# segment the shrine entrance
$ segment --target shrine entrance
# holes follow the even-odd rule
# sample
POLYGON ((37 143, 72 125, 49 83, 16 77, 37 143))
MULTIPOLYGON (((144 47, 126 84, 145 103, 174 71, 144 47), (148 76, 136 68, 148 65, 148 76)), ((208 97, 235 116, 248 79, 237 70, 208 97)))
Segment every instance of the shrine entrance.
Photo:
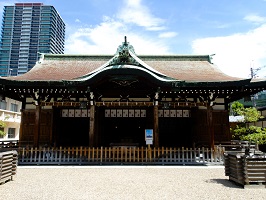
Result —
POLYGON ((101 125, 97 128, 99 128, 98 133, 100 137, 99 145, 102 146, 145 146, 145 129, 152 128, 152 124, 149 123, 152 116, 148 109, 144 108, 100 108, 99 110, 100 114, 99 118, 101 125))
POLYGON ((89 144, 89 135, 90 119, 88 116, 89 112, 89 109, 75 109, 71 108, 69 109, 54 109, 54 118, 55 140, 57 144, 57 146, 67 146, 71 147, 82 146, 88 146, 89 144))
POLYGON ((125 118, 119 118, 121 119, 113 118, 107 118, 103 123, 103 125, 101 131, 102 133, 101 146, 144 146, 145 144, 144 136, 145 124, 145 119, 125 118))
POLYGON ((81 146, 88 146, 89 144, 89 119, 87 118, 62 118, 62 117, 56 122, 57 126, 56 132, 58 133, 57 136, 57 145, 60 146, 68 146, 72 147, 81 146))
POLYGON ((192 147, 193 145, 193 136, 192 125, 193 123, 191 118, 160 118, 159 121, 159 132, 160 144, 161 146, 176 147, 192 147))
POLYGON ((159 109, 159 131, 160 145, 163 146, 174 147, 178 146, 187 147, 192 147, 193 145, 193 132, 192 127, 193 121, 191 109, 187 108, 183 107, 185 108, 172 109, 174 108, 166 109, 159 109))

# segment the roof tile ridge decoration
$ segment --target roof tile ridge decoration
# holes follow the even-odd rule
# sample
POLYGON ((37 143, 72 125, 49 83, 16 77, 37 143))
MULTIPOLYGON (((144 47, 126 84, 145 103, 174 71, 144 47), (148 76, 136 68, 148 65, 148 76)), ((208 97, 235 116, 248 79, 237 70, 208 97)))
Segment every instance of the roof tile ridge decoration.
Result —
POLYGON ((125 42, 123 42, 121 46, 120 44, 117 49, 117 51, 115 55, 111 60, 108 65, 112 66, 113 65, 140 65, 140 63, 136 61, 136 59, 131 55, 135 55, 135 52, 133 46, 128 43, 125 35, 125 42))
POLYGON ((125 42, 122 43, 122 45, 119 45, 116 54, 113 58, 111 62, 109 64, 110 66, 117 65, 134 65, 144 69, 146 72, 146 70, 150 72, 154 73, 158 76, 161 76, 169 78, 169 77, 164 74, 160 72, 159 72, 148 65, 137 56, 132 45, 129 44, 129 42, 127 42, 127 39, 125 35, 125 42))
POLYGON ((141 70, 152 75, 158 79, 160 80, 167 81, 179 81, 160 72, 152 68, 139 58, 137 56, 135 53, 133 46, 128 43, 126 37, 125 35, 125 40, 117 49, 117 51, 115 55, 108 61, 105 64, 89 73, 71 80, 74 81, 84 81, 103 71, 111 69, 124 68, 129 68, 124 66, 135 66, 136 69, 141 70))

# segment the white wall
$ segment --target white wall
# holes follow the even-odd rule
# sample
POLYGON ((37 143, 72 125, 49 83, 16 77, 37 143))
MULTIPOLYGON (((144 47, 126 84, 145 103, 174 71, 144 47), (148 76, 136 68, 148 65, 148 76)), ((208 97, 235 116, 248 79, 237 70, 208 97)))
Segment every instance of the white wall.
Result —
POLYGON ((6 125, 7 126, 3 129, 6 134, 3 138, 0 138, 0 141, 7 140, 19 140, 19 134, 21 119, 21 114, 22 102, 7 98, 5 98, 6 105, 6 109, 0 109, 0 120, 4 122, 6 125), (15 128, 15 137, 13 138, 9 138, 8 136, 8 132, 9 128, 15 128), (11 103, 16 104, 17 106, 17 112, 11 111, 10 112, 11 107, 11 103))

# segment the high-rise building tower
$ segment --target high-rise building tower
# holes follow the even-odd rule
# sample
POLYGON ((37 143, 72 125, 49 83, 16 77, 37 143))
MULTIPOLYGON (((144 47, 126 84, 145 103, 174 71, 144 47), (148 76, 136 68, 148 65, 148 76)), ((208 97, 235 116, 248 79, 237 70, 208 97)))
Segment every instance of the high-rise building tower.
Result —
POLYGON ((54 7, 49 5, 44 5, 41 3, 16 3, 15 6, 5 6, 4 9, 0 47, 0 76, 14 76, 24 74, 32 68, 40 57, 40 53, 59 54, 64 54, 65 25, 61 17, 54 7))

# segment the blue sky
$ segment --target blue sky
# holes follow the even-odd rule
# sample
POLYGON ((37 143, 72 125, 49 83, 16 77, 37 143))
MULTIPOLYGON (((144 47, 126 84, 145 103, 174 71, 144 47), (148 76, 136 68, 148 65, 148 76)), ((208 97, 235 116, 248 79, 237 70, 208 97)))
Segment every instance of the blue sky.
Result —
POLYGON ((0 14, 2 15, 3 5, 13 5, 17 2, 41 2, 47 5, 53 5, 60 14, 66 24, 66 33, 65 54, 114 54, 126 35, 129 42, 134 46, 136 54, 150 54, 154 55, 175 54, 186 54, 190 55, 201 54, 215 54, 212 61, 220 69, 225 73, 232 76, 247 78, 249 77, 251 67, 255 69, 262 68, 257 73, 260 78, 266 76, 266 57, 266 0, 222 0, 218 1, 210 0, 166 0, 162 1, 158 0, 76 0, 72 1, 60 0, 47 0, 39 1, 1 0, 0 5, 0 14))

